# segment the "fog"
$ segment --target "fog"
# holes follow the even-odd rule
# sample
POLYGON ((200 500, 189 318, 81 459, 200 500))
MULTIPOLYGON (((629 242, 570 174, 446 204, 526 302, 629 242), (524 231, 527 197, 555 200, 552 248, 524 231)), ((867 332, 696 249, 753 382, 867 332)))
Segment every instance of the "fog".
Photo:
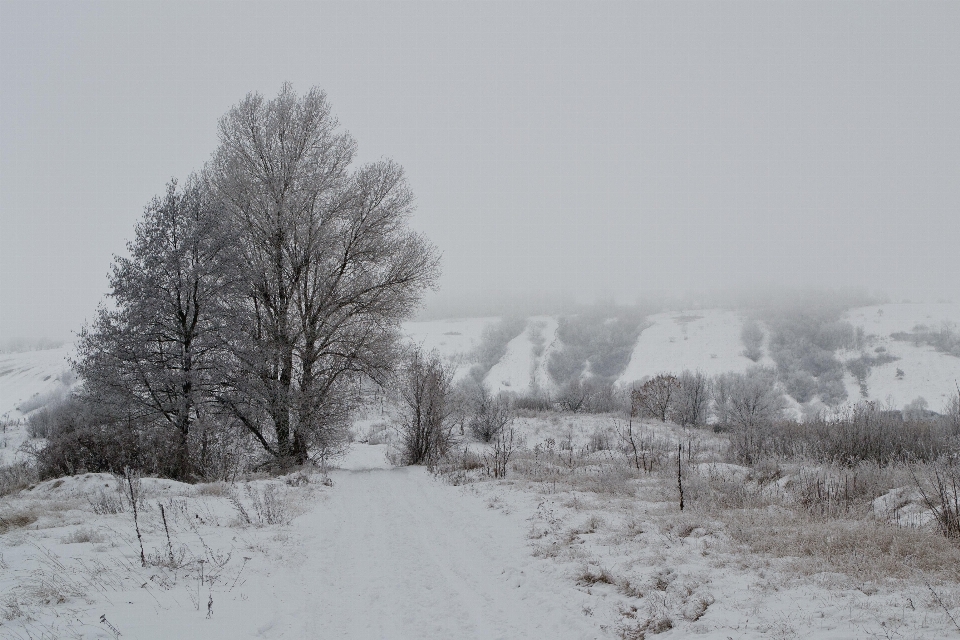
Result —
POLYGON ((216 145, 217 119, 250 90, 273 96, 287 79, 301 92, 316 84, 325 90, 341 123, 359 141, 359 161, 390 157, 404 166, 419 201, 413 224, 443 251, 442 288, 427 299, 432 310, 468 311, 506 300, 534 305, 672 296, 680 300, 713 300, 727 292, 850 288, 899 300, 960 299, 957 250, 960 245, 960 3, 863 2, 741 3, 256 3, 2 3, 0 13, 0 338, 40 336, 67 338, 96 313, 113 253, 122 253, 145 204, 171 179, 201 168, 216 145))

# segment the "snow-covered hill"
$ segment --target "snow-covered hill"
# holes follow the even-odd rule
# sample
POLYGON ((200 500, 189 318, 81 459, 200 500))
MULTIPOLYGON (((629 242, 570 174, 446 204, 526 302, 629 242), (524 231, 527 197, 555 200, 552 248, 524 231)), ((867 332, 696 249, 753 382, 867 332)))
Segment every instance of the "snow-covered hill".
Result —
MULTIPOLYGON (((920 325, 936 330, 945 325, 956 331, 960 318, 960 304, 946 303, 914 304, 886 304, 853 309, 845 314, 845 319, 855 327, 863 327, 869 343, 868 352, 876 354, 878 347, 899 360, 873 367, 866 381, 869 399, 882 401, 900 407, 918 397, 925 398, 931 410, 941 411, 951 396, 957 394, 957 385, 960 380, 960 358, 939 351, 928 345, 917 345, 912 342, 893 339, 892 334, 912 331, 920 325), (898 370, 904 373, 898 377, 898 370)), ((849 374, 845 378, 849 399, 854 400, 860 397, 860 390, 856 380, 849 374)), ((843 359, 857 354, 837 354, 843 359)))
MULTIPOLYGON (((741 372, 757 363, 742 355, 744 347, 740 339, 744 318, 735 312, 718 309, 662 313, 647 318, 651 325, 641 333, 629 363, 618 382, 627 383, 664 372, 678 373, 686 369, 699 370, 710 376, 731 371, 741 372)), ((773 365, 767 358, 758 363, 773 365)))
POLYGON ((43 406, 53 399, 63 397, 74 381, 67 359, 71 351, 70 346, 54 349, 7 354, 0 354, 0 424, 0 466, 13 462, 21 445, 27 437, 24 421, 26 414, 43 406))
POLYGON ((24 415, 17 407, 30 408, 32 399, 56 392, 70 382, 69 373, 70 368, 67 359, 71 350, 69 346, 55 349, 8 354, 0 354, 0 415, 15 419, 24 415))

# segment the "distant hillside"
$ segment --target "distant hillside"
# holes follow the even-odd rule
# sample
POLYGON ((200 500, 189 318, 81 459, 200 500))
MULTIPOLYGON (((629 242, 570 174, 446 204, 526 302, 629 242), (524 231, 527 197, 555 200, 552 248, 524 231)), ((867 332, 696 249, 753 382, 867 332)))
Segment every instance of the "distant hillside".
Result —
MULTIPOLYGON (((590 365, 600 360, 621 370, 611 379, 621 385, 664 372, 679 373, 685 369, 699 370, 711 376, 728 371, 741 372, 752 366, 778 367, 770 355, 771 326, 751 319, 756 314, 725 309, 700 309, 659 313, 644 319, 626 359, 617 354, 590 352, 590 348, 603 349, 604 341, 583 338, 583 331, 602 333, 611 321, 570 322, 570 316, 533 316, 509 342, 498 347, 503 356, 486 370, 483 381, 492 392, 510 391, 525 395, 536 389, 552 392, 557 389, 559 375, 591 376, 597 368, 609 376, 609 370, 590 365), (759 340, 749 359, 744 341, 744 324, 752 321, 759 340), (574 346, 564 341, 564 328, 580 342, 574 346)), ((846 390, 845 404, 864 399, 877 400, 901 407, 922 396, 932 410, 940 412, 960 381, 960 358, 957 354, 960 343, 960 304, 885 304, 851 309, 840 314, 838 321, 850 335, 849 346, 820 352, 811 357, 830 358, 841 396, 846 390)), ((458 379, 470 374, 484 348, 484 330, 502 321, 499 317, 411 322, 404 326, 411 339, 429 349, 436 349, 449 361, 458 365, 458 379)), ((812 387, 810 399, 818 399, 817 387, 812 387)))

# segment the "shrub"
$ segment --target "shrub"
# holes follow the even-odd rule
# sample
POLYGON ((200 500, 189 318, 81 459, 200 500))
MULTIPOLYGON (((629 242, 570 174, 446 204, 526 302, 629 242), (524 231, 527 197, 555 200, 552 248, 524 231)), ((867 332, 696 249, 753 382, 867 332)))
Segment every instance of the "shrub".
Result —
POLYGON ((631 393, 631 415, 644 415, 666 421, 671 412, 680 388, 680 383, 676 377, 668 374, 660 374, 645 382, 639 389, 633 389, 631 393))
POLYGON ((20 461, 11 465, 0 467, 0 497, 14 493, 28 487, 38 481, 38 476, 36 467, 24 461, 20 461))
POLYGON ((960 357, 960 334, 956 330, 955 325, 944 322, 939 329, 934 329, 921 325, 917 325, 912 332, 898 332, 891 334, 892 339, 900 341, 909 341, 918 346, 923 345, 928 345, 941 352, 960 357))
POLYGON ((707 423, 709 416, 709 406, 710 396, 709 381, 706 375, 699 371, 695 372, 685 370, 680 375, 678 379, 679 386, 676 390, 676 397, 671 414, 673 421, 680 425, 691 426, 700 426, 707 423))
POLYGON ((807 306, 767 312, 765 319, 772 330, 769 346, 770 355, 777 365, 777 372, 787 392, 800 402, 807 402, 813 397, 811 378, 815 379, 816 392, 826 404, 836 405, 846 399, 846 390, 842 380, 844 366, 833 354, 838 348, 853 348, 863 341, 863 335, 857 333, 849 323, 840 319, 842 307, 828 305, 823 307, 807 306))
POLYGON ((451 419, 454 409, 452 401, 452 372, 441 360, 437 352, 426 355, 414 348, 407 355, 395 383, 397 391, 402 403, 402 414, 399 426, 401 455, 402 462, 412 465, 421 464, 433 465, 445 455, 452 445, 454 440, 452 431, 453 423, 451 419))
POLYGON ((864 462, 869 462, 881 467, 908 460, 932 461, 957 450, 957 442, 952 433, 952 428, 948 420, 904 420, 900 412, 888 410, 874 402, 862 402, 834 417, 815 416, 802 423, 791 421, 763 421, 732 430, 730 452, 732 459, 740 463, 754 464, 761 460, 774 458, 806 460, 852 467, 864 462))
POLYGON ((589 413, 604 413, 624 409, 625 400, 612 383, 604 379, 588 378, 584 380, 573 380, 564 385, 557 397, 557 403, 562 411, 589 413))
POLYGON ((513 420, 513 415, 506 398, 501 395, 494 398, 482 384, 478 384, 473 391, 470 404, 471 414, 468 424, 471 432, 480 442, 489 443, 513 420))
POLYGON ((52 409, 49 418, 47 444, 36 453, 38 473, 41 479, 85 472, 105 472, 120 473, 126 468, 138 469, 150 475, 177 477, 176 447, 170 431, 149 423, 144 423, 133 417, 119 418, 103 413, 76 399, 69 399, 52 409))
POLYGON ((940 460, 933 465, 923 479, 914 474, 915 483, 921 493, 924 503, 933 515, 940 531, 947 538, 960 538, 960 472, 954 460, 940 460))
POLYGON ((579 379, 585 372, 594 378, 612 381, 622 373, 628 364, 638 337, 644 326, 644 317, 639 310, 605 306, 593 309, 589 312, 560 318, 557 332, 563 347, 552 352, 547 363, 547 371, 556 384, 561 386, 579 379))

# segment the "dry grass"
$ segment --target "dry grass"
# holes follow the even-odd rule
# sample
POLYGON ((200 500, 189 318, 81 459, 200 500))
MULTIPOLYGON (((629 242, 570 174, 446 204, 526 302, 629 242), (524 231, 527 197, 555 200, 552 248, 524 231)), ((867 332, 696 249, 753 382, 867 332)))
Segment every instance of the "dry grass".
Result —
POLYGON ((61 539, 62 544, 95 543, 103 543, 107 541, 107 537, 100 532, 87 528, 82 527, 73 531, 61 539))
POLYGON ((219 482, 204 483, 195 485, 194 491, 197 496, 203 496, 229 498, 231 491, 231 487, 227 482, 217 481, 219 482))
POLYGON ((915 577, 918 571, 941 580, 960 581, 960 547, 932 531, 896 526, 870 519, 817 518, 785 509, 766 509, 743 511, 730 511, 721 515, 726 524, 726 532, 736 541, 747 545, 753 553, 792 560, 788 563, 800 576, 824 572, 841 572, 858 582, 915 577))
POLYGON ((37 521, 38 515, 33 511, 15 511, 1 514, 0 515, 0 534, 4 534, 17 529, 25 527, 37 521))
POLYGON ((38 481, 37 473, 35 468, 25 462, 18 462, 11 465, 0 467, 0 496, 9 495, 29 487, 38 481))

